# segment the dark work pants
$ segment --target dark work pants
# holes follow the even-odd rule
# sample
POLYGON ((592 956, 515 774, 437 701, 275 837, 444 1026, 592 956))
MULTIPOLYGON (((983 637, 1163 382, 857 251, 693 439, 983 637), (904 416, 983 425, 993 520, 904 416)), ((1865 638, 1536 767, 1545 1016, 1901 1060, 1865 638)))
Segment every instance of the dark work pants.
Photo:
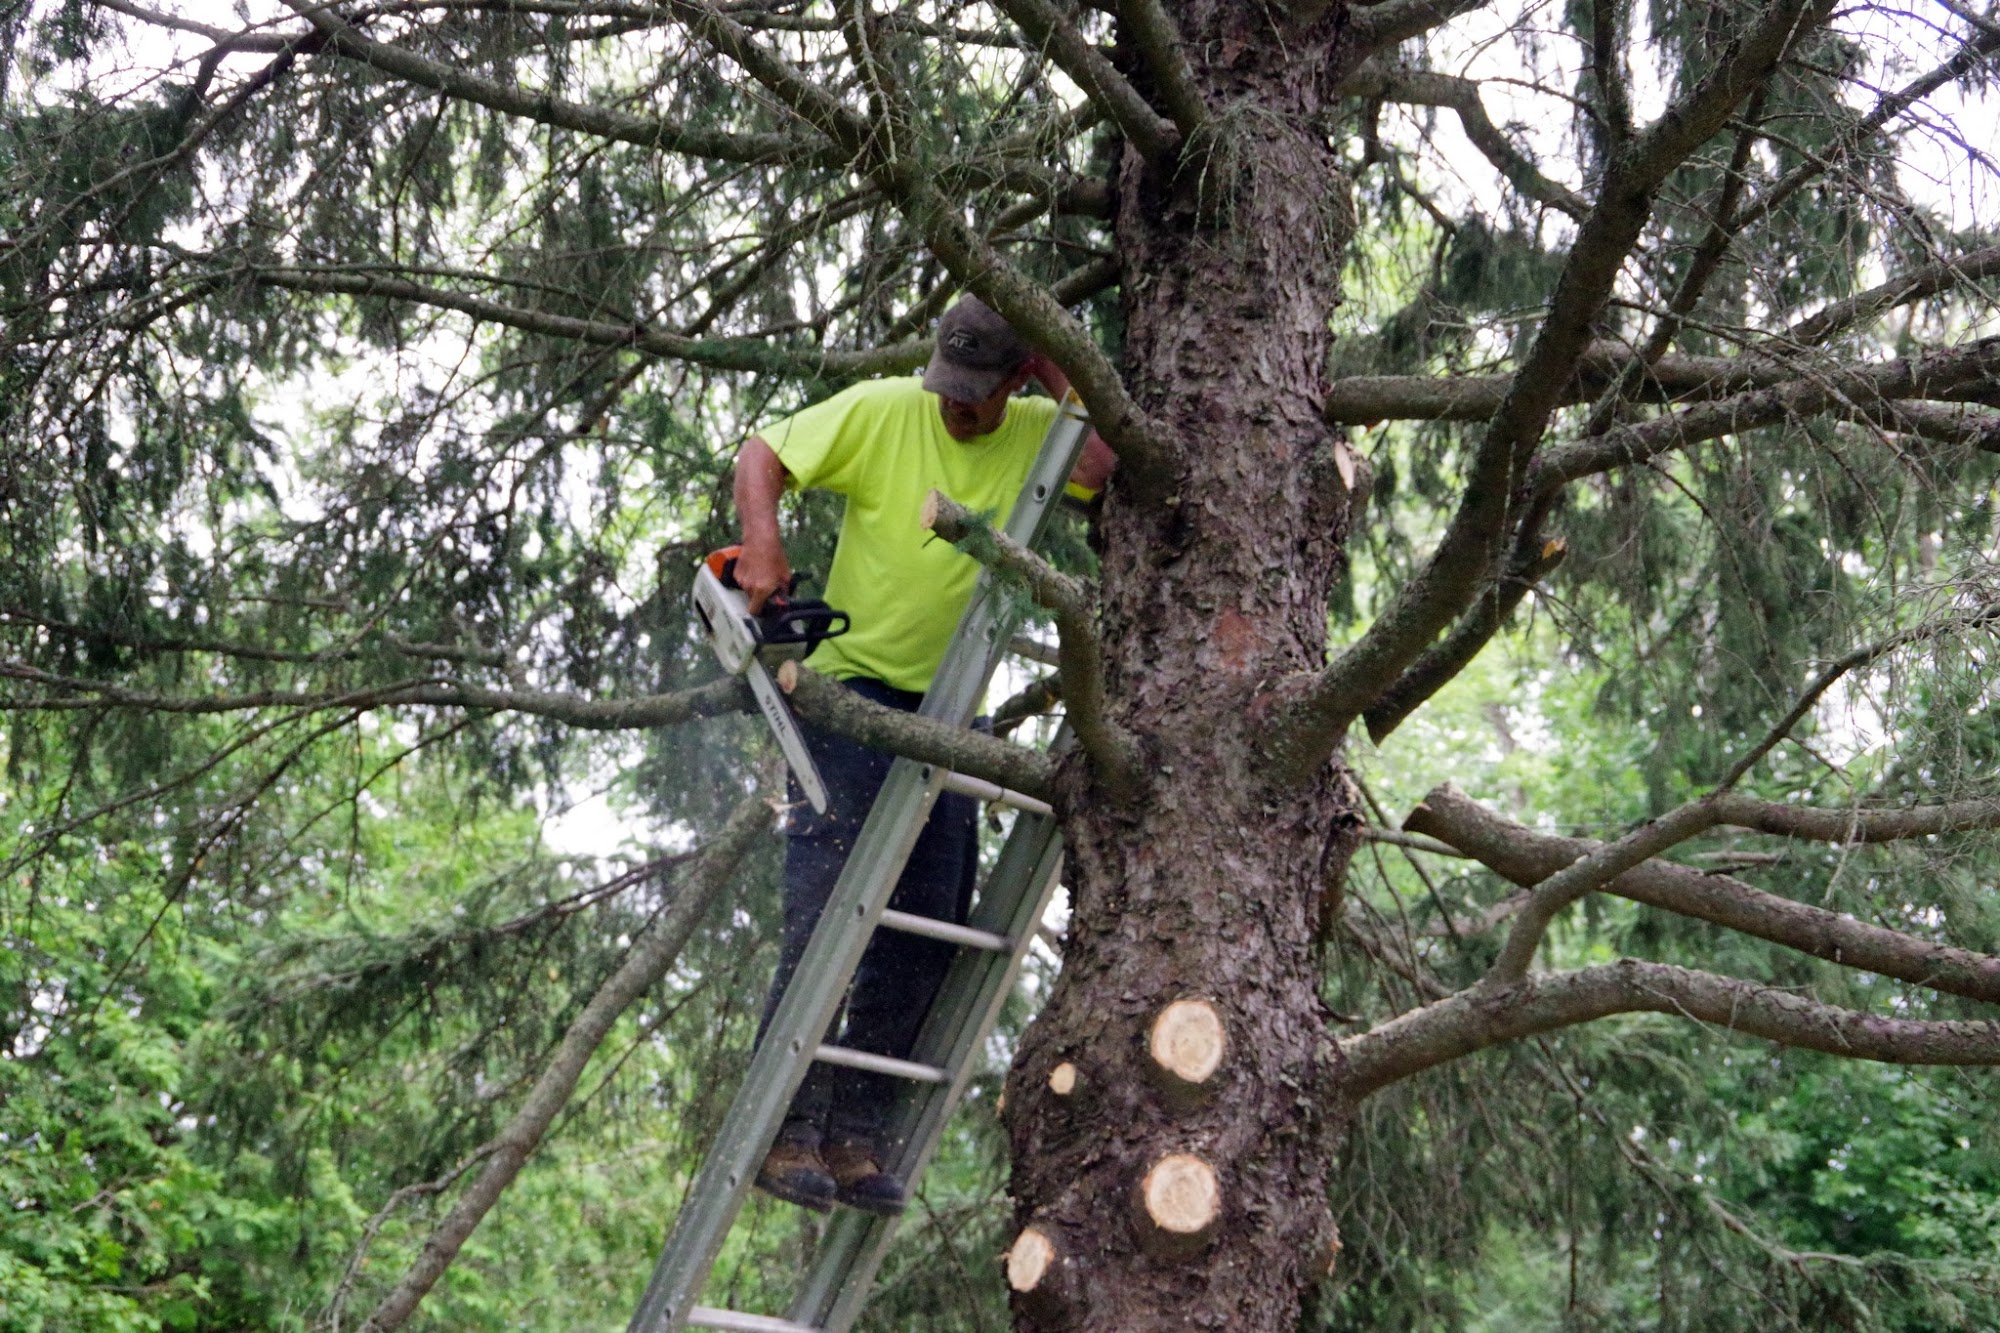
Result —
MULTIPOLYGON (((804 725, 808 745, 828 793, 828 812, 815 814, 793 781, 784 884, 784 927, 780 958, 760 1024, 760 1039, 791 979, 894 757, 804 725)), ((837 1044, 872 1053, 906 1059, 956 950, 951 945, 883 927, 877 931, 863 955, 848 995, 837 1044)), ((893 909, 963 924, 968 914, 977 865, 976 802, 958 794, 942 793, 889 900, 893 909)), ((886 1116, 896 1097, 898 1079, 815 1062, 797 1094, 779 1138, 807 1144, 859 1142, 880 1148, 886 1116)), ((873 680, 854 679, 843 684, 872 701, 914 712, 923 697, 873 680)))

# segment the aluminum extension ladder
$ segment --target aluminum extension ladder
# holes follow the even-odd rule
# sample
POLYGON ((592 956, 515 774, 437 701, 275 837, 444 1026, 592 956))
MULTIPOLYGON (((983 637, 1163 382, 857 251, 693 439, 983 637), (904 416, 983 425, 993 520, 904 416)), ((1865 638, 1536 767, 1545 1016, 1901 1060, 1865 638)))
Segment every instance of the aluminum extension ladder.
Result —
MULTIPOLYGON (((887 1074, 910 1082, 888 1126, 891 1146, 882 1165, 916 1188, 1012 985, 1058 879, 1063 847, 1049 807, 1021 797, 1013 829, 965 926, 885 910, 887 902, 939 792, 947 787, 993 800, 998 788, 900 757, 893 764, 815 930, 673 1228, 627 1333, 705 1328, 753 1333, 844 1333, 856 1318, 893 1236, 895 1219, 837 1208, 786 1317, 704 1307, 696 1303, 790 1102, 814 1059, 887 1074), (821 1043, 877 926, 924 935, 961 946, 908 1060, 892 1059, 821 1043)), ((969 725, 1012 633, 1010 602, 983 574, 920 709, 919 715, 960 727, 969 725)), ((1090 425, 1073 393, 1062 403, 1006 525, 1007 534, 1030 547, 1041 537, 1082 449, 1090 425)))

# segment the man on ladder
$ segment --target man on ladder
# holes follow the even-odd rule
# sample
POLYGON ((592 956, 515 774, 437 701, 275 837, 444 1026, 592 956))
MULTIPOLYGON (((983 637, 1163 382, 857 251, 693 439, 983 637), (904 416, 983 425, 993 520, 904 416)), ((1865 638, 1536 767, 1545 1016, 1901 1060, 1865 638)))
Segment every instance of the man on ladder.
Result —
MULTIPOLYGON (((758 432, 739 449, 733 487, 742 537, 734 575, 754 613, 792 578, 778 523, 778 502, 786 488, 820 487, 846 496, 846 509, 824 594, 851 617, 852 630, 817 647, 811 665, 875 702, 910 712, 918 707, 977 581, 978 564, 925 531, 917 515, 933 487, 976 512, 1003 512, 1019 492, 1068 384, 1066 376, 979 299, 967 295, 940 320, 936 351, 922 378, 900 377, 861 383, 758 432), (1032 377, 1052 398, 1013 399, 1032 377)), ((906 1204, 904 1183, 878 1166, 894 1082, 867 1071, 814 1064, 755 1180, 764 1193, 818 1211, 837 1201, 872 1212, 894 1215, 906 1204)), ((762 1018, 770 1023, 892 761, 891 756, 809 727, 806 740, 829 795, 825 814, 812 813, 793 783, 784 884, 784 927, 780 958, 762 1018)), ((852 982, 840 1045, 905 1059, 952 958, 951 944, 884 930, 869 945, 852 982)), ((892 909, 962 923, 967 917, 977 860, 976 808, 970 797, 941 795, 890 899, 892 909)), ((1094 433, 1071 479, 1072 492, 1094 493, 1108 477, 1114 456, 1094 433)))

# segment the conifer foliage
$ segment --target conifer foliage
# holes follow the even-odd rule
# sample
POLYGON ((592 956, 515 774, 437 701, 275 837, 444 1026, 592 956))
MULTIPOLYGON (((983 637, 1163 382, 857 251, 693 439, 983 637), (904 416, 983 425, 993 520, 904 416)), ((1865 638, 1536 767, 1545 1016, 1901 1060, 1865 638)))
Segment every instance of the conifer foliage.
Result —
MULTIPOLYGON (((1080 743, 1063 757, 920 727, 913 749, 1055 802, 1070 850, 1068 927, 1040 949, 867 1318, 879 1329, 1988 1328, 2000 1325, 1999 901, 2000 219, 1991 151, 2000 13, 1973 5, 1684 0, 990 0, 0 0, 0 1183, 0 1329, 578 1328, 622 1322, 747 1055, 776 932, 773 762, 745 690, 717 677, 684 611, 695 559, 733 537, 727 469, 750 429, 860 379, 921 366, 932 321, 962 290, 979 293, 1067 371, 1121 464, 1103 498, 1012 580, 1058 663, 996 710, 1015 742, 1066 707, 1080 743), (1135 1202, 1166 1167, 1204 1183, 1203 1226, 1164 1244, 1135 1202), (1162 1077, 1148 1045, 1166 1013, 1201 1015, 1201 1078, 1162 1077), (1061 1282, 1012 1293, 996 1256, 1030 1233, 1061 1282)), ((735 1305, 779 1310, 812 1226, 760 1205, 717 1271, 735 1305)), ((838 505, 805 495, 792 512, 794 565, 825 568, 838 505)))

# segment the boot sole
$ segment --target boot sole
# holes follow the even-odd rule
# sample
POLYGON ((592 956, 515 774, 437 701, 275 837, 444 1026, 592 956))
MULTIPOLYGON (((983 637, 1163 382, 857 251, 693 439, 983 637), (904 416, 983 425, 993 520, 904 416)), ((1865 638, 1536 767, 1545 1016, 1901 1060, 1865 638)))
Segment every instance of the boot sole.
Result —
POLYGON ((893 1217, 902 1215, 907 1209, 907 1199, 889 1200, 862 1195, 854 1191, 842 1189, 836 1195, 836 1201, 844 1206, 878 1216, 893 1217))
POLYGON ((753 1183, 756 1190, 778 1200, 817 1213, 828 1213, 838 1196, 788 1186, 781 1180, 760 1175, 753 1183))

